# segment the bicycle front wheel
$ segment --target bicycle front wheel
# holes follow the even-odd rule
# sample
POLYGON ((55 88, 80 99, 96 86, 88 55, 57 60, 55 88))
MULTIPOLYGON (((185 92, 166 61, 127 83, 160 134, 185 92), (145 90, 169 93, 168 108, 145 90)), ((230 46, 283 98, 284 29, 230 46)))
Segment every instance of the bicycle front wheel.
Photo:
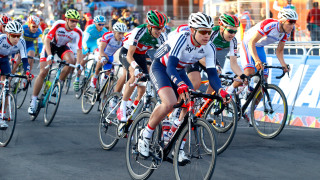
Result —
MULTIPOLYGON (((9 93, 8 96, 7 101, 7 105, 5 111, 6 113, 2 114, 5 116, 3 118, 1 117, 6 123, 8 126, 8 127, 0 129, 0 146, 3 147, 7 146, 9 143, 14 133, 15 128, 16 124, 16 109, 16 103, 15 98, 12 93, 9 93), (11 111, 11 115, 10 113, 11 111)), ((2 108, 2 104, 4 101, 2 98, 0 108, 2 108)))
POLYGON ((20 109, 22 106, 25 100, 26 96, 27 96, 28 88, 25 88, 26 84, 23 83, 23 79, 21 78, 20 77, 17 83, 15 83, 16 86, 14 90, 14 93, 16 97, 17 109, 20 109))
POLYGON ((112 149, 117 143, 119 139, 118 132, 119 121, 118 120, 116 116, 116 110, 117 110, 116 106, 119 102, 121 100, 121 96, 120 93, 114 93, 106 100, 106 104, 105 104, 100 117, 99 126, 99 138, 102 148, 108 150, 112 149))
POLYGON ((54 85, 49 93, 50 93, 47 100, 46 101, 44 116, 44 122, 46 126, 49 126, 52 122, 58 109, 60 101, 61 95, 61 91, 62 91, 60 82, 58 80, 54 85))
POLYGON ((69 74, 66 80, 65 87, 64 85, 65 90, 65 94, 68 94, 70 86, 71 86, 72 76, 73 72, 69 73, 69 74))
POLYGON ((90 84, 90 80, 88 80, 84 90, 83 91, 82 100, 81 98, 82 111, 84 114, 88 114, 90 112, 94 105, 97 100, 97 97, 96 88, 91 87, 90 84))
MULTIPOLYGON (((227 148, 231 143, 235 134, 237 126, 238 118, 237 108, 235 103, 232 99, 229 104, 227 104, 222 112, 218 114, 215 113, 220 110, 223 102, 217 100, 213 100, 212 102, 205 113, 204 117, 207 121, 211 123, 216 133, 215 135, 216 139, 217 149, 217 153, 220 154, 226 150, 227 148)), ((206 146, 206 142, 201 137, 202 143, 203 144, 205 148, 206 146)), ((206 150, 210 150, 210 148, 206 148, 204 149, 206 150)))
POLYGON ((189 126, 184 127, 176 143, 173 160, 174 170, 176 179, 207 179, 211 179, 213 173, 215 168, 216 162, 216 148, 214 132, 211 125, 205 120, 198 117, 195 122, 192 126, 192 130, 189 133, 189 126), (206 147, 204 147, 200 141, 200 132, 206 141, 206 147), (188 158, 188 160, 181 161, 179 156, 184 156, 188 158), (205 148, 210 148, 211 150, 210 152, 206 151, 205 148))
MULTIPOLYGON (((152 157, 144 158, 139 154, 138 149, 138 141, 140 134, 141 130, 146 127, 147 124, 150 117, 150 113, 148 112, 143 112, 137 117, 131 127, 128 137, 125 155, 126 155, 126 165, 130 175, 133 179, 146 179, 150 177, 154 170, 154 166, 153 164, 152 157)), ((152 141, 150 141, 150 144, 152 144, 152 141)), ((156 133, 154 133, 154 137, 156 133)))
POLYGON ((263 89, 263 91, 259 90, 255 95, 252 101, 251 110, 251 118, 253 121, 252 123, 254 128, 260 137, 268 139, 272 139, 279 135, 285 126, 287 118, 288 111, 287 102, 286 98, 283 92, 278 86, 271 84, 267 84, 263 89))

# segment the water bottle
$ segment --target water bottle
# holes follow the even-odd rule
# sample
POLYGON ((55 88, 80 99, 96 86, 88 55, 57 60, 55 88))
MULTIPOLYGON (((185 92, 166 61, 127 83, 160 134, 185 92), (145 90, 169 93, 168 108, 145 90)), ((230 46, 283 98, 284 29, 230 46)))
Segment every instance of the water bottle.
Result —
POLYGON ((45 87, 44 89, 44 93, 45 95, 51 86, 51 81, 46 81, 45 87))
POLYGON ((162 133, 163 137, 162 135, 165 144, 167 144, 167 142, 168 142, 170 138, 168 134, 169 130, 171 129, 171 125, 172 125, 168 117, 168 115, 162 122, 162 129, 163 135, 162 133))

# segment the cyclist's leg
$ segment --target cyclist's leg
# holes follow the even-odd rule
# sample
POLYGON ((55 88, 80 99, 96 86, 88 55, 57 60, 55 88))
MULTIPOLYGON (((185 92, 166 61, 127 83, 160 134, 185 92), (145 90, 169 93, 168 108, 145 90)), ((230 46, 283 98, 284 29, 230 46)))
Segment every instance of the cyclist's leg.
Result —
POLYGON ((119 78, 115 87, 114 92, 119 92, 119 94, 122 90, 122 89, 124 86, 126 80, 127 74, 127 68, 129 64, 126 59, 127 50, 125 48, 121 48, 120 51, 119 56, 119 60, 123 66, 123 72, 121 77, 119 78))
MULTIPOLYGON (((35 49, 33 44, 32 46, 28 47, 27 45, 27 50, 28 56, 35 57, 35 49)), ((30 66, 30 72, 32 72, 34 61, 33 59, 28 59, 28 62, 30 66)))
MULTIPOLYGON (((66 62, 70 64, 74 64, 76 63, 75 60, 73 51, 67 46, 61 46, 63 47, 59 47, 57 51, 58 56, 62 59, 60 60, 65 60, 66 62)), ((59 79, 60 81, 64 81, 70 72, 71 72, 72 68, 70 66, 66 66, 62 69, 59 79)))
POLYGON ((17 69, 18 68, 20 63, 21 63, 21 58, 19 53, 18 53, 14 55, 14 59, 16 60, 15 64, 13 65, 13 69, 11 71, 12 74, 15 74, 17 69))
POLYGON ((190 65, 186 68, 187 74, 188 72, 188 77, 190 80, 194 88, 194 90, 198 90, 200 88, 201 84, 201 79, 200 70, 201 72, 200 66, 198 61, 197 63, 190 65))

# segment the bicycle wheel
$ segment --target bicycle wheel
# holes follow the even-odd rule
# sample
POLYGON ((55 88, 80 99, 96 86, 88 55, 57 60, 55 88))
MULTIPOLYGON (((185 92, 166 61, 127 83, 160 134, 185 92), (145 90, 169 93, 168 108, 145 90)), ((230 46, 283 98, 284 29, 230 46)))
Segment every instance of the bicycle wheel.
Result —
POLYGON ((117 111, 116 105, 120 102, 121 98, 121 97, 120 93, 113 93, 106 101, 106 103, 104 107, 100 116, 99 127, 99 138, 102 148, 108 150, 112 149, 117 143, 119 139, 118 130, 119 121, 118 120, 116 116, 116 109, 117 111))
POLYGON ((65 94, 68 94, 70 86, 71 86, 72 76, 73 73, 71 73, 73 72, 69 73, 68 78, 67 76, 66 82, 64 87, 65 91, 65 94))
POLYGON ((56 81, 56 82, 49 93, 50 93, 48 98, 46 101, 44 116, 44 122, 46 126, 49 126, 52 122, 58 109, 60 101, 61 95, 61 85, 59 81, 56 81))
POLYGON ((184 127, 175 145, 173 161, 175 175, 176 179, 211 179, 213 173, 215 168, 216 162, 216 148, 214 132, 211 125, 205 120, 201 118, 197 118, 195 122, 192 126, 192 130, 193 131, 189 132, 189 126, 184 127), (187 164, 178 161, 179 154, 184 152, 186 156, 190 160, 187 164), (200 140, 200 130, 203 137, 206 141, 206 148, 210 148, 212 151, 208 152, 204 149, 205 147, 201 145, 200 140))
POLYGON ((278 86, 271 84, 266 84, 264 91, 258 91, 255 95, 252 101, 251 110, 251 118, 253 121, 252 123, 254 128, 260 137, 264 138, 271 139, 279 135, 283 129, 286 123, 288 110, 286 97, 283 92, 278 86))
POLYGON ((22 83, 23 79, 21 78, 19 78, 18 82, 15 83, 15 88, 13 94, 14 92, 16 100, 17 108, 18 109, 20 109, 22 106, 24 102, 27 95, 28 89, 29 88, 25 88, 23 82, 22 83))
MULTIPOLYGON (((151 176, 155 168, 154 167, 154 158, 151 156, 147 158, 145 158, 141 157, 138 151, 138 140, 141 131, 147 124, 151 114, 148 112, 143 112, 137 117, 132 125, 128 135, 128 139, 126 147, 126 165, 130 175, 133 179, 146 179, 151 176)), ((150 151, 152 151, 151 149, 153 143, 156 142, 156 138, 152 138, 150 142, 150 151)), ((154 132, 152 136, 157 136, 158 133, 154 132)))
POLYGON ((90 112, 94 105, 97 100, 97 97, 96 88, 91 87, 90 84, 90 80, 88 80, 84 90, 83 91, 82 100, 81 98, 82 111, 84 114, 88 114, 90 112))
MULTIPOLYGON (((8 126, 7 128, 1 129, 0 130, 0 146, 3 147, 7 146, 9 143, 13 135, 15 129, 16 123, 16 115, 17 115, 16 103, 14 95, 11 93, 9 93, 7 98, 8 102, 5 112, 3 120, 5 120, 8 126), (10 111, 11 113, 11 118, 10 115, 10 111)), ((2 100, 0 108, 2 107, 2 104, 3 100, 2 100)))
MULTIPOLYGON (((224 109, 220 114, 215 115, 215 111, 216 112, 221 109, 222 102, 217 100, 213 100, 213 101, 209 106, 207 110, 204 115, 204 119, 205 119, 212 124, 214 131, 215 129, 215 133, 217 148, 217 154, 220 154, 226 150, 227 148, 231 143, 235 134, 237 126, 238 118, 237 108, 235 103, 232 99, 231 101, 224 109)), ((206 147, 206 142, 201 137, 201 143, 206 147)), ((209 153, 210 149, 211 148, 206 148, 205 148, 209 153)))
POLYGON ((87 77, 82 77, 82 80, 80 80, 79 89, 80 90, 75 92, 75 97, 78 99, 80 99, 81 95, 82 97, 83 89, 84 89, 86 84, 87 84, 87 77))

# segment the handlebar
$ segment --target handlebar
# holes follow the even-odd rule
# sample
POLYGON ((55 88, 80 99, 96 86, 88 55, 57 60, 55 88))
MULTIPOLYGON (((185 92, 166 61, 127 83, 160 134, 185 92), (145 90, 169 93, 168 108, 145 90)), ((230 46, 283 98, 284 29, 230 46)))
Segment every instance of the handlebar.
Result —
MULTIPOLYGON (((280 79, 284 76, 286 72, 285 71, 284 73, 284 68, 281 66, 270 66, 266 65, 263 67, 267 68, 271 68, 280 69, 283 71, 282 74, 283 75, 277 76, 276 75, 276 79, 280 79)), ((287 65, 287 68, 290 69, 290 67, 291 66, 287 65)), ((289 77, 289 72, 287 72, 288 74, 289 77)))
POLYGON ((40 58, 29 56, 28 55, 28 59, 31 59, 39 61, 40 59, 40 58))
MULTIPOLYGON (((71 64, 66 62, 67 61, 62 60, 64 61, 58 60, 57 61, 53 61, 53 63, 56 62, 60 64, 61 64, 72 67, 76 68, 76 65, 71 64)), ((52 65, 53 64, 49 65, 48 65, 44 68, 46 69, 50 68, 52 65)))
POLYGON ((147 74, 141 74, 143 75, 138 78, 135 78, 135 80, 131 85, 130 83, 130 87, 137 86, 135 85, 139 85, 138 80, 139 82, 142 78, 146 77, 144 78, 148 78, 146 79, 149 80, 149 75, 147 74))

